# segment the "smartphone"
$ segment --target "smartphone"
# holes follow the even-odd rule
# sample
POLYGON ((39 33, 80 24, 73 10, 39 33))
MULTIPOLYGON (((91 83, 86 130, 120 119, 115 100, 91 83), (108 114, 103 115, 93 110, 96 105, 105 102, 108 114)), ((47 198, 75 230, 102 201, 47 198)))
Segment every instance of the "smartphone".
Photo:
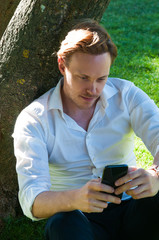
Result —
MULTIPOLYGON (((126 164, 123 164, 119 165, 109 165, 104 168, 102 178, 102 183, 106 184, 113 187, 114 189, 118 187, 116 186, 115 185, 115 181, 127 174, 128 170, 128 166, 126 164)), ((120 198, 122 198, 122 193, 118 195, 116 195, 113 193, 111 194, 120 198)))

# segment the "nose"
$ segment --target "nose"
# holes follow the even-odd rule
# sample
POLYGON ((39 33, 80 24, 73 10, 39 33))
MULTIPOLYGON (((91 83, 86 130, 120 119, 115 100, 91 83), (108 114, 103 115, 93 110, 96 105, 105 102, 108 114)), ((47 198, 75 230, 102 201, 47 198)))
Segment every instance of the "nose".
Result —
POLYGON ((91 83, 90 83, 88 88, 87 89, 87 93, 91 95, 92 97, 92 95, 96 95, 96 84, 97 83, 93 82, 91 83))

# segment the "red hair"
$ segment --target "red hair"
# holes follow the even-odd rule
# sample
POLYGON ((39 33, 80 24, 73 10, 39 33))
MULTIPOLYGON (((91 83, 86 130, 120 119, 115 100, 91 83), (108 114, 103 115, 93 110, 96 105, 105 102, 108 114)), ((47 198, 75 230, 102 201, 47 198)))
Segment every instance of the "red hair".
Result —
POLYGON ((114 44, 106 30, 95 21, 90 19, 85 19, 87 20, 82 20, 81 22, 74 26, 74 28, 70 31, 68 33, 65 38, 62 42, 59 50, 57 54, 58 58, 63 58, 63 59, 67 65, 73 53, 77 52, 86 53, 90 54, 97 55, 104 53, 109 52, 111 57, 112 62, 113 64, 113 62, 117 56, 117 48, 115 44, 114 44))

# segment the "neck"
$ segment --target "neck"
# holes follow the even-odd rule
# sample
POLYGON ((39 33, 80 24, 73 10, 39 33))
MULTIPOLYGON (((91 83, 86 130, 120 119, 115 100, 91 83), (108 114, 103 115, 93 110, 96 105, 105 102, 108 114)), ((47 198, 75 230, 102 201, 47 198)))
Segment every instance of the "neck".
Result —
POLYGON ((69 116, 80 126, 87 131, 89 124, 93 116, 96 104, 96 103, 92 106, 89 108, 83 109, 77 106, 76 105, 72 100, 66 97, 65 96, 61 90, 61 94, 63 106, 63 112, 69 116))
POLYGON ((88 129, 89 124, 92 118, 94 113, 94 109, 90 109, 88 110, 71 111, 64 111, 67 115, 71 117, 77 124, 85 130, 87 131, 88 129))

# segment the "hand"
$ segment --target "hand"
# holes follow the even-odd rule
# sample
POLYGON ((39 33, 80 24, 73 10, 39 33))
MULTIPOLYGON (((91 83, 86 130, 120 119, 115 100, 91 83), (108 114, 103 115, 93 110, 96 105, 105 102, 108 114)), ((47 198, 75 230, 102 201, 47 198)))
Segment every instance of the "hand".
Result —
POLYGON ((155 196, 159 190, 159 178, 155 172, 154 170, 145 170, 141 168, 133 167, 129 167, 128 174, 121 178, 116 181, 115 184, 116 186, 120 186, 115 190, 115 194, 119 194, 125 191, 127 194, 131 196, 135 199, 140 199, 142 198, 155 196))
POLYGON ((81 210, 81 211, 90 213, 93 212, 102 212, 106 207, 107 209, 108 203, 106 202, 111 202, 113 203, 120 204, 121 202, 120 198, 111 195, 114 191, 115 190, 111 187, 107 185, 101 183, 101 179, 93 179, 95 180, 91 180, 81 188, 76 190, 75 195, 76 193, 75 199, 75 203, 76 207, 74 208, 81 210))

